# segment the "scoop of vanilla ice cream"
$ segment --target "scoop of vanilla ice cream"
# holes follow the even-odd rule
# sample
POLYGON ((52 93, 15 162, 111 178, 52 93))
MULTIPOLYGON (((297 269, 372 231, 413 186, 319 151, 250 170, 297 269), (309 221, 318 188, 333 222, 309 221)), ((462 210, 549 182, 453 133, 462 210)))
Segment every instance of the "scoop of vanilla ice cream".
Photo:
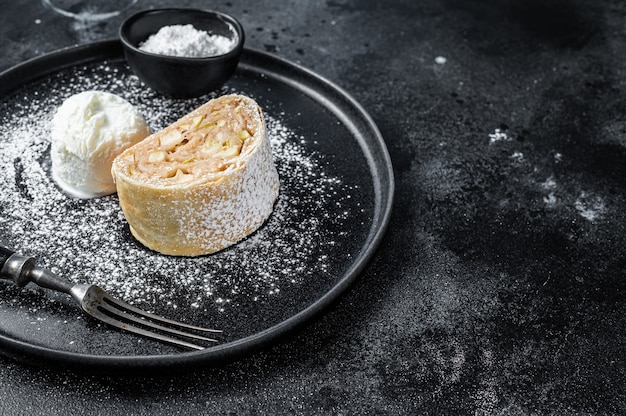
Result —
POLYGON ((151 133, 144 118, 128 101, 114 94, 98 91, 85 91, 70 97, 63 102, 53 117, 51 129, 52 143, 51 147, 52 177, 63 190, 76 197, 86 199, 115 193, 116 189, 111 173, 112 160, 125 149, 147 137, 151 133))

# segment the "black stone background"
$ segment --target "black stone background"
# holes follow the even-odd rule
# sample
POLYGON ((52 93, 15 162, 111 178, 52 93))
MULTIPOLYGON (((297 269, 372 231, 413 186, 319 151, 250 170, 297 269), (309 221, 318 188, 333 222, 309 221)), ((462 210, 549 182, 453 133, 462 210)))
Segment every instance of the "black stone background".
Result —
POLYGON ((343 87, 365 107, 381 129, 394 163, 397 189, 394 212, 385 240, 368 268, 343 299, 319 319, 294 336, 262 352, 220 368, 158 377, 118 377, 47 371, 0 358, 0 415, 131 414, 135 415, 180 414, 626 414, 626 302, 626 200, 626 4, 617 0, 441 0, 215 1, 140 1, 124 15, 101 24, 81 24, 51 13, 36 0, 1 1, 0 26, 0 70, 61 47, 115 36, 122 18, 133 11, 153 6, 197 6, 225 11, 239 18, 247 33, 247 46, 271 52, 309 68, 343 87), (508 138, 490 143, 497 129, 508 138))

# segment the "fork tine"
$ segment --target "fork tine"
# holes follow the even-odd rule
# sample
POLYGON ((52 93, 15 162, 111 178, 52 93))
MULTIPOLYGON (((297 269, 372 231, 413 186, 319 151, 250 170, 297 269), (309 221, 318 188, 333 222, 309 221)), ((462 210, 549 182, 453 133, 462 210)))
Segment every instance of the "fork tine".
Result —
MULTIPOLYGON (((175 335, 210 342, 217 342, 217 340, 203 336, 169 327, 153 322, 145 318, 147 312, 139 311, 143 313, 139 313, 140 317, 134 315, 121 308, 117 308, 125 303, 119 301, 113 301, 107 297, 103 297, 104 302, 98 305, 99 310, 119 318, 123 320, 164 332, 170 335, 175 335)), ((171 321, 165 318, 161 318, 166 321, 180 324, 175 321, 171 321)), ((134 307, 132 311, 133 313, 135 308, 134 307)), ((152 316, 148 316, 150 319, 152 316)))
POLYGON ((200 335, 181 330, 183 329, 196 330, 200 332, 222 332, 218 330, 213 330, 179 322, 146 312, 115 298, 103 289, 96 285, 84 284, 75 284, 70 291, 70 295, 79 301, 83 310, 98 319, 118 328, 157 340, 180 346, 196 349, 204 349, 204 347, 175 337, 181 337, 199 340, 207 342, 218 342, 216 340, 200 335), (161 324, 171 325, 180 329, 166 326, 161 324), (155 332, 155 330, 163 332, 155 332))
POLYGON ((150 331, 140 327, 135 326, 131 324, 123 322, 104 313, 98 309, 92 309, 89 313, 101 321, 113 326, 135 334, 141 335, 146 337, 178 346, 184 347, 197 350, 203 350, 205 347, 186 341, 150 331))
POLYGON ((151 320, 164 323, 182 328, 204 332, 221 333, 221 330, 212 329, 196 326, 173 320, 154 314, 144 311, 111 296, 107 292, 103 291, 103 300, 118 307, 119 309, 128 311, 144 317, 151 320))

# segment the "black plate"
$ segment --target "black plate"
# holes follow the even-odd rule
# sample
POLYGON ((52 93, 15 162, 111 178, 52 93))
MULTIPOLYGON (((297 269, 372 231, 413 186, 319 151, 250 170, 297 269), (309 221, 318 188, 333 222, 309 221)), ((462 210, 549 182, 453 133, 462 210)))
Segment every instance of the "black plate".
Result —
POLYGON ((224 329, 217 343, 202 351, 185 351, 103 326, 80 312, 67 296, 32 286, 20 290, 8 282, 0 282, 0 352, 15 359, 51 366, 69 365, 112 370, 178 369, 193 365, 222 363, 275 341, 323 311, 349 287, 372 256, 385 231, 391 211, 394 188, 392 167, 385 144, 374 122, 354 99, 330 82, 301 67, 265 53, 246 49, 236 74, 218 94, 236 92, 254 97, 264 110, 281 182, 281 193, 273 214, 261 229, 242 242, 222 252, 198 258, 177 258, 161 256, 144 248, 131 237, 115 196, 78 202, 62 193, 50 178, 49 145, 49 123, 57 106, 70 95, 89 89, 106 90, 125 97, 143 113, 154 130, 163 127, 211 97, 189 100, 169 100, 148 89, 131 73, 123 59, 119 41, 113 40, 68 48, 26 62, 0 74, 0 138, 4 150, 0 159, 3 192, 0 201, 0 240, 16 250, 38 258, 40 264, 72 280, 97 283, 111 293, 146 309, 187 322, 224 329))

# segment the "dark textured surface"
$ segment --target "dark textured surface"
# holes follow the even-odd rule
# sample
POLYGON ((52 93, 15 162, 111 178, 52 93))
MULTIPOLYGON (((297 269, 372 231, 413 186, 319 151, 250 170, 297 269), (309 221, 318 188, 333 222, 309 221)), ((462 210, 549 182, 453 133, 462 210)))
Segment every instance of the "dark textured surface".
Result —
MULTIPOLYGON (((372 263, 347 295, 321 319, 278 345, 226 366, 178 376, 120 378, 52 372, 0 360, 0 413, 9 414, 276 414, 626 414, 626 299, 626 200, 626 82, 626 8, 621 1, 562 1, 409 0, 392 2, 362 1, 291 2, 277 1, 211 3, 207 6, 235 14, 247 30, 247 46, 266 50, 310 68, 345 88, 371 113, 387 142, 396 171, 397 198, 388 234, 372 263)), ((115 35, 120 19, 86 28, 43 9, 36 1, 3 2, 0 23, 0 70, 53 49, 115 35)), ((139 1, 135 9, 172 3, 139 1)), ((176 4, 199 5, 204 3, 185 1, 176 4)))

